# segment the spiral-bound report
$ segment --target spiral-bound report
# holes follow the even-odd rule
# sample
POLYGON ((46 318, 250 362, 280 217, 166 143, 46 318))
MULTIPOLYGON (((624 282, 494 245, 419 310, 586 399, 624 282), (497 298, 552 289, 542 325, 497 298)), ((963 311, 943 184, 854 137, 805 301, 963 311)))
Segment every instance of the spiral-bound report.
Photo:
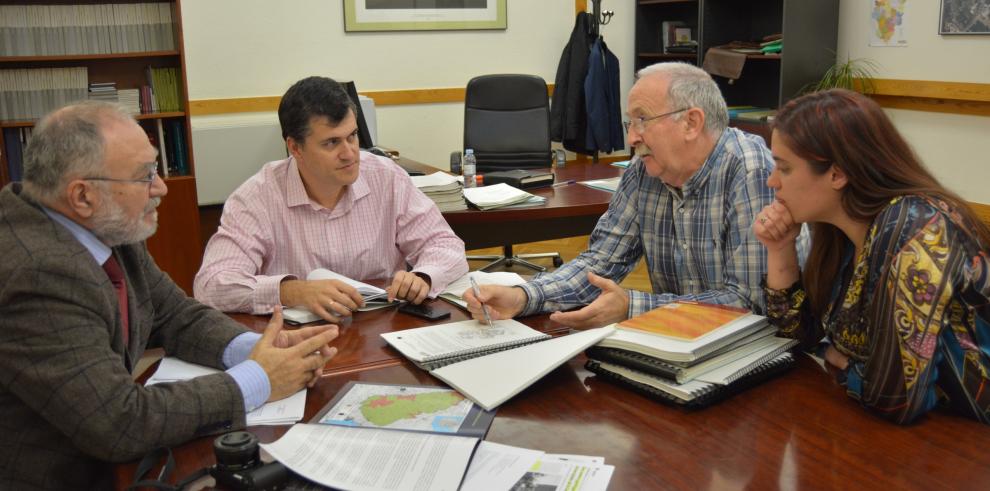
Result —
POLYGON ((432 370, 453 363, 528 344, 549 339, 550 335, 535 330, 515 320, 507 319, 495 321, 491 327, 473 320, 441 324, 381 334, 382 338, 405 356, 423 369, 432 370))
POLYGON ((601 376, 606 380, 615 382, 653 399, 668 403, 691 408, 705 407, 771 378, 792 368, 796 362, 793 353, 785 352, 751 370, 743 376, 726 385, 722 385, 695 380, 682 384, 617 365, 590 360, 586 364, 587 369, 601 376))

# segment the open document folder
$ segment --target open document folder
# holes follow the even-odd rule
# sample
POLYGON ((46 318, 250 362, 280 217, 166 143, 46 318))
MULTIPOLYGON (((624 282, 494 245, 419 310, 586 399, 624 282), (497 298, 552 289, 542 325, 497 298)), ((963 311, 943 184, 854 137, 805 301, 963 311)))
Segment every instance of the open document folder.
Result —
MULTIPOLYGON (((305 388, 290 396, 280 400, 267 403, 246 415, 246 426, 292 424, 301 420, 304 414, 307 391, 305 388)), ((182 381, 202 376, 220 373, 220 370, 191 363, 172 357, 165 357, 161 361, 157 370, 148 380, 145 385, 149 386, 162 383, 182 381)))
MULTIPOLYGON (((306 280, 338 280, 355 288, 364 300, 365 306, 358 309, 358 311, 365 311, 374 310, 399 304, 400 301, 386 302, 387 290, 355 280, 326 269, 318 268, 310 272, 307 276, 306 280)), ((303 307, 292 307, 283 309, 283 319, 289 323, 302 324, 321 320, 320 316, 303 307)))

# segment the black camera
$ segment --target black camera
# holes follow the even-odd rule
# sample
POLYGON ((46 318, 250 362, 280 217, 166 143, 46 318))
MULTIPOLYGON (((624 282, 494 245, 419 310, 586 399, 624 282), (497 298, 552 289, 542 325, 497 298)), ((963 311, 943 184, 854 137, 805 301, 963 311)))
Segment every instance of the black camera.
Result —
POLYGON ((254 434, 243 431, 238 431, 225 434, 215 439, 213 446, 217 464, 210 468, 210 473, 219 485, 231 490, 264 491, 281 489, 289 479, 290 475, 286 467, 280 463, 276 462, 265 464, 260 459, 259 441, 254 434))

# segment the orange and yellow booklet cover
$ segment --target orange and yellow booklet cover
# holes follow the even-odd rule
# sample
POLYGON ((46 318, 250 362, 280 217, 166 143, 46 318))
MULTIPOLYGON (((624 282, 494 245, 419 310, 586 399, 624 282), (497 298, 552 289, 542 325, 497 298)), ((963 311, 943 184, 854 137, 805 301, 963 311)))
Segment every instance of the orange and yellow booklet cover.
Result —
POLYGON ((618 327, 664 336, 683 341, 692 341, 749 314, 749 310, 743 308, 730 306, 682 301, 677 301, 662 306, 619 323, 618 327))

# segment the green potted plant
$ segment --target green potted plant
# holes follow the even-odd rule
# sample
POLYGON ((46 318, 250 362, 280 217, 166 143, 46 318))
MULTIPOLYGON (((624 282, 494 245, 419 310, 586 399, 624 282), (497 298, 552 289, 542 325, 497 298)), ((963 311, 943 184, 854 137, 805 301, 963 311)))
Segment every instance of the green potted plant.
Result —
POLYGON ((838 61, 828 69, 821 79, 816 83, 810 84, 804 92, 814 92, 836 88, 843 88, 867 94, 875 93, 874 78, 878 70, 878 65, 875 61, 864 58, 851 59, 847 57, 846 61, 838 61))

